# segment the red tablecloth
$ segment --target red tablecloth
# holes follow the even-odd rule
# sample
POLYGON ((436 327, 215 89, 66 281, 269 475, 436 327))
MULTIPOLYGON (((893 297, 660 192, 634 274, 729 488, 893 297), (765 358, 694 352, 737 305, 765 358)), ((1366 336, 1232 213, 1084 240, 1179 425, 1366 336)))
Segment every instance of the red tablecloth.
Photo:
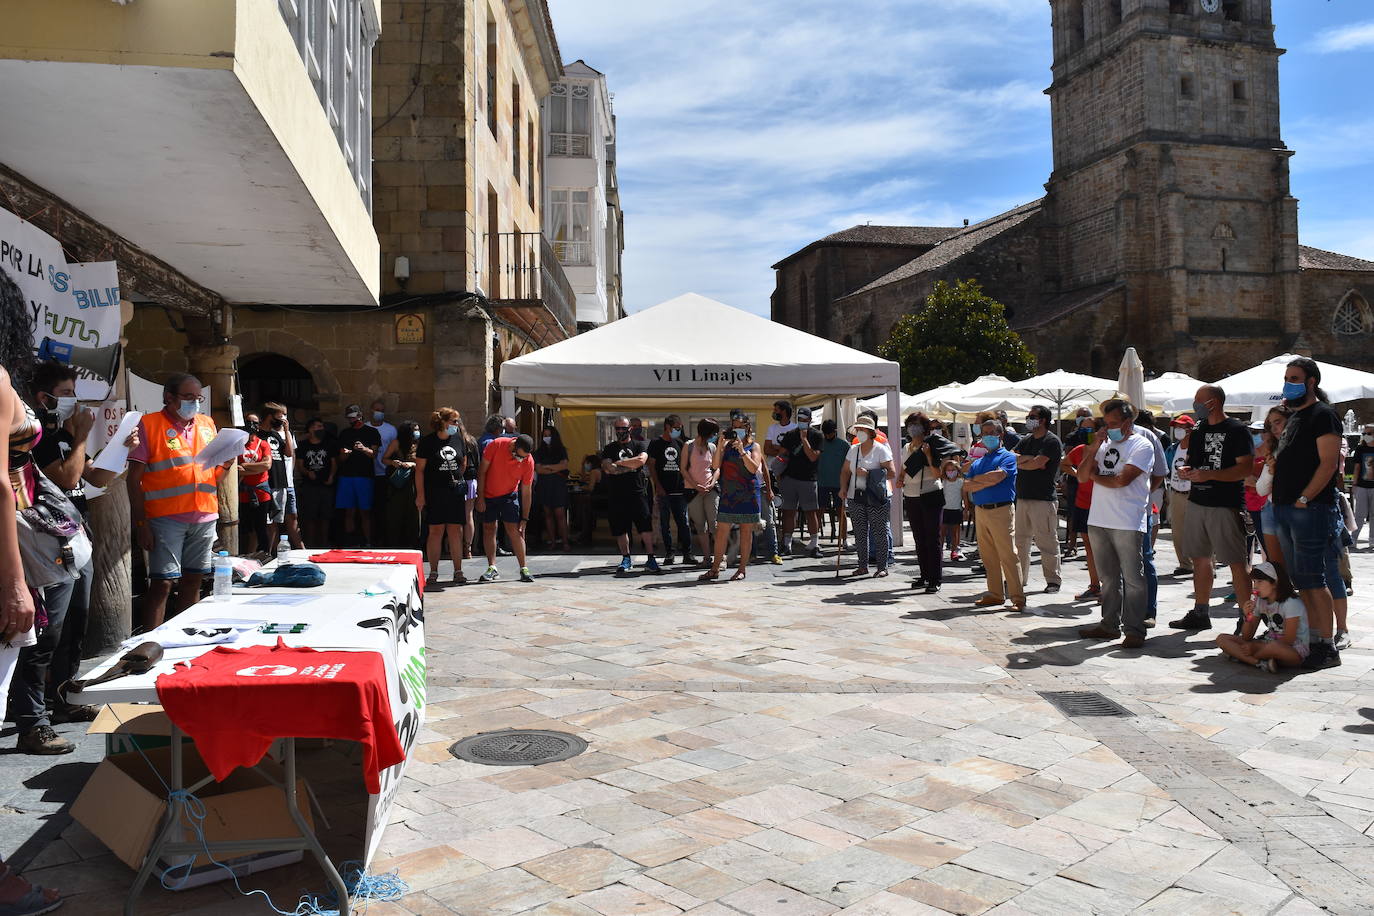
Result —
POLYGON ((198 751, 217 780, 223 780, 238 766, 253 766, 261 759, 274 739, 284 737, 333 738, 357 741, 363 745, 363 770, 368 793, 380 793, 379 772, 403 761, 406 756, 392 723, 384 661, 377 651, 325 651, 287 646, 279 639, 276 646, 252 646, 241 649, 219 646, 171 673, 156 678, 158 697, 170 720, 195 740, 198 751))
POLYGON ((415 567, 419 592, 423 595, 425 580, 425 571, 423 553, 417 550, 398 550, 394 551, 374 550, 350 550, 336 549, 309 556, 310 561, 315 563, 410 564, 415 567))

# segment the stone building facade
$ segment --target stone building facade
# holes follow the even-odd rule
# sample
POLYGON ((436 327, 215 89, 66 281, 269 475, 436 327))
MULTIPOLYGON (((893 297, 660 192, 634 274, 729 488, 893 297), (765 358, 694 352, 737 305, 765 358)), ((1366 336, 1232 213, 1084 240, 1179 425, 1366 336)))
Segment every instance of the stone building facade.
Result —
MULTIPOLYGON (((379 305, 325 306, 310 302, 235 305, 225 337, 238 352, 237 371, 246 404, 276 399, 290 406, 296 423, 315 413, 339 423, 345 405, 382 399, 391 415, 425 421, 436 406, 454 406, 474 426, 496 407, 495 386, 501 362, 576 333, 572 293, 541 232, 544 202, 540 103, 563 70, 545 1, 463 0, 431 4, 420 0, 389 0, 381 4, 382 34, 372 54, 373 221, 380 249, 381 293, 379 305)), ((130 329, 130 364, 147 378, 184 367, 183 342, 159 308, 139 308, 130 329)))
POLYGON ((1124 346, 1135 345, 1147 366, 1215 379, 1291 349, 1362 367, 1374 360, 1374 323, 1367 305, 1374 290, 1374 263, 1299 245, 1297 203, 1289 188, 1289 151, 1280 138, 1278 60, 1270 0, 1237 0, 1205 5, 1199 0, 1053 0, 1054 57, 1051 97, 1054 167, 1043 198, 955 232, 918 257, 833 299, 824 320, 806 314, 796 293, 795 270, 780 262, 774 316, 794 326, 829 326, 832 338, 874 350, 902 314, 918 308, 936 280, 976 279, 1008 308, 1010 321, 1040 358, 1041 365, 1112 376, 1124 346))

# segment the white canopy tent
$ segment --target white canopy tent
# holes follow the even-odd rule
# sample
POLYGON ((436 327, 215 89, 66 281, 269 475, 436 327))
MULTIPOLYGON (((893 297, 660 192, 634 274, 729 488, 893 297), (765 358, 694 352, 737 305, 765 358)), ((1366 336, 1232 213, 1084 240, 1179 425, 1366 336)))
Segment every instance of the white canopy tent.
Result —
MULTIPOLYGON (((1259 365, 1227 377, 1215 382, 1225 390, 1227 409, 1266 408, 1281 403, 1285 368, 1289 362, 1299 357, 1293 354, 1284 354, 1265 361, 1259 365)), ((1374 397, 1374 373, 1317 361, 1322 376, 1321 386, 1333 404, 1374 397)), ((1166 410, 1187 410, 1192 408, 1194 389, 1163 404, 1166 410)))
POLYGON ((1083 404, 1095 404, 1112 396, 1117 392, 1118 381, 1070 372, 1060 369, 1021 381, 1012 383, 1005 387, 986 392, 990 396, 998 396, 1015 399, 1028 399, 1034 401, 1048 401, 1055 409, 1057 419, 1061 418, 1065 409, 1083 404))
POLYGON ((1191 408, 1191 400, 1199 387, 1205 383, 1184 373, 1176 372, 1166 372, 1153 379, 1147 379, 1144 383, 1144 394, 1143 405, 1153 409, 1169 409, 1166 405, 1178 399, 1187 399, 1191 408))
MULTIPOLYGON (((781 398, 807 404, 883 395, 887 398, 888 436, 893 443, 900 443, 899 364, 806 333, 691 292, 502 364, 500 374, 503 413, 513 414, 517 397, 550 408, 584 407, 637 409, 724 405, 745 400, 755 402, 781 398)), ((892 499, 893 537, 901 543, 900 498, 892 499)))

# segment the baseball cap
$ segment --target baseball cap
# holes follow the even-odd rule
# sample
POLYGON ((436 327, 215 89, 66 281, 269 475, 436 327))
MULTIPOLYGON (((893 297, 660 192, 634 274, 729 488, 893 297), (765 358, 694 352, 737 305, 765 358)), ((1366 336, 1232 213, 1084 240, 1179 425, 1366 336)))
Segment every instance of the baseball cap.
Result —
POLYGON ((1183 414, 1170 421, 1170 426, 1193 428, 1196 424, 1194 417, 1188 414, 1183 414))
POLYGON ((746 419, 747 415, 742 409, 736 408, 732 408, 729 415, 731 420, 742 419, 746 419))
POLYGON ((1256 431, 1261 431, 1265 430, 1265 424, 1263 420, 1255 420, 1249 424, 1249 429, 1256 431))
POLYGON ((356 404, 347 405, 345 412, 345 418, 361 417, 362 413, 360 406, 356 404))
POLYGON ((1257 573, 1261 576, 1272 581, 1277 581, 1277 573, 1273 563, 1266 561, 1255 564, 1252 568, 1252 573, 1257 573))
POLYGON ((812 417, 812 412, 810 408, 804 407, 799 407, 796 411, 796 419, 799 421, 810 421, 812 417))

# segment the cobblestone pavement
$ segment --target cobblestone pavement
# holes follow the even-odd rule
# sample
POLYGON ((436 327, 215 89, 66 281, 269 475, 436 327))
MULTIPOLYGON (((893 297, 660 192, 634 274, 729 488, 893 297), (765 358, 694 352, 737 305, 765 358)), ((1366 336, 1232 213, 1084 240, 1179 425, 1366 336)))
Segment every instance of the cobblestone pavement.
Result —
MULTIPOLYGON (((1189 605, 1190 581, 1161 579, 1159 625, 1142 651, 1077 640, 1075 629, 1096 619, 1096 607, 1071 598, 1087 584, 1082 562, 1067 563, 1064 591, 1048 596, 1034 568, 1029 613, 971 607, 980 582, 962 563, 937 597, 913 591, 907 553, 889 579, 835 579, 833 559, 751 567, 746 582, 701 584, 680 566, 661 576, 614 577, 611 557, 538 557, 535 585, 504 582, 436 592, 427 603, 428 723, 374 870, 397 869, 412 891, 400 903, 372 905, 371 916, 528 913, 546 916, 983 913, 1374 914, 1374 603, 1362 594, 1350 600, 1355 647, 1333 671, 1273 676, 1219 660, 1210 637, 1167 628, 1189 605), (447 747, 463 736, 512 726, 573 731, 591 744, 582 756, 538 767, 496 768, 456 761, 447 747), (1131 718, 1066 718, 1039 691, 1097 690, 1135 713, 1131 718)), ((9 755, 0 765, 10 813, 1 820, 6 855, 19 850, 32 878, 79 892, 82 913, 114 912, 131 873, 60 812, 73 790, 43 765, 9 755)), ((216 885, 177 895, 151 889, 143 913, 240 914, 267 910, 216 885)), ((245 879, 245 887, 268 887, 279 905, 322 882, 306 864, 245 879)), ((1353 557, 1358 591, 1374 588, 1374 553, 1353 557)), ((311 775, 326 795, 346 796, 335 781, 311 775)), ((1213 616, 1229 632, 1235 611, 1213 616)))

